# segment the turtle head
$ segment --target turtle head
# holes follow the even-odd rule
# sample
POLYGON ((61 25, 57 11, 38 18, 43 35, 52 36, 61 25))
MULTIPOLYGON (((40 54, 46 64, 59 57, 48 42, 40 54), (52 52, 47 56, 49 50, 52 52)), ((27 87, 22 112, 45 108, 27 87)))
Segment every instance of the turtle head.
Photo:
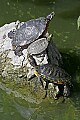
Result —
POLYGON ((12 32, 12 30, 8 33, 8 37, 11 39, 13 39, 15 35, 15 32, 17 31, 13 30, 12 32))
POLYGON ((52 20, 53 16, 55 15, 54 11, 52 12, 46 17, 46 21, 48 22, 52 20))

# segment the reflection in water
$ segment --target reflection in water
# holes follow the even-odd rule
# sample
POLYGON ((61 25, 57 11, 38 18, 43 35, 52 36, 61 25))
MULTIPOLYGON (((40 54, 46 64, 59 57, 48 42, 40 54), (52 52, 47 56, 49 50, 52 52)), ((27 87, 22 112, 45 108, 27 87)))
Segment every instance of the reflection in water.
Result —
POLYGON ((22 117, 29 120, 32 115, 35 111, 36 109, 28 107, 29 108, 19 105, 21 104, 19 104, 15 102, 14 101, 14 105, 13 105, 18 111, 22 117))
MULTIPOLYGON (((37 104, 33 102, 32 104, 31 100, 31 96, 28 100, 29 97, 23 100, 21 98, 16 98, 11 95, 9 95, 10 91, 11 90, 12 92, 12 89, 7 89, 6 88, 2 91, 0 88, 0 116, 1 120, 7 120, 5 119, 13 120, 13 118, 16 120, 46 120, 79 120, 80 118, 80 70, 80 30, 77 30, 77 19, 79 15, 80 17, 80 1, 78 0, 30 0, 3 0, 5 1, 0 0, 0 26, 4 25, 3 24, 18 20, 22 21, 26 21, 30 19, 35 18, 42 16, 46 16, 46 15, 54 10, 55 10, 55 17, 53 21, 51 22, 50 26, 49 31, 54 34, 54 41, 61 52, 63 57, 64 65, 64 67, 68 73, 72 76, 73 90, 71 97, 65 101, 66 102, 62 104, 61 101, 55 101, 52 99, 47 98, 44 100, 39 100, 42 101, 37 104), (7 95, 6 92, 3 91, 7 90, 7 95)), ((27 91, 24 92, 27 93, 27 91)))

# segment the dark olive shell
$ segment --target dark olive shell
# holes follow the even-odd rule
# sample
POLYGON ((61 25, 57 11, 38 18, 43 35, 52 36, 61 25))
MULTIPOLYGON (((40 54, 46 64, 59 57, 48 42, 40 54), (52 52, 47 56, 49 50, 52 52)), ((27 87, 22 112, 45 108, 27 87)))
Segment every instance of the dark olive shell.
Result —
POLYGON ((59 67, 54 65, 54 66, 50 64, 45 64, 40 66, 36 69, 40 76, 41 77, 46 81, 48 80, 49 82, 59 84, 63 84, 70 80, 70 77, 68 73, 66 72, 65 71, 65 70, 59 67))
POLYGON ((8 36, 11 40, 12 38, 12 45, 15 46, 20 46, 21 47, 27 45, 31 43, 37 39, 42 35, 44 34, 42 33, 46 33, 47 29, 46 31, 47 27, 47 23, 48 25, 49 23, 52 19, 55 14, 56 13, 52 12, 47 16, 45 17, 41 17, 37 19, 33 19, 23 23, 20 27, 21 28, 17 28, 17 29, 14 34, 14 31, 10 31, 8 34, 8 36))
MULTIPOLYGON (((15 46, 22 46, 27 45, 34 41, 38 38, 39 38, 39 35, 40 37, 46 28, 46 22, 44 17, 40 17, 42 18, 34 19, 33 19, 24 23, 20 28, 16 30, 14 37, 12 39, 12 45, 15 46)), ((9 35, 10 37, 10 34, 9 35)))

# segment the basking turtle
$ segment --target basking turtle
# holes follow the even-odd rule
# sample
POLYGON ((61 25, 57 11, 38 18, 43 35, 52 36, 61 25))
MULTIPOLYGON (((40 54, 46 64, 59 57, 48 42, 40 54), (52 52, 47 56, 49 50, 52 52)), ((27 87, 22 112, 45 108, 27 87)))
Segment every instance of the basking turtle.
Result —
POLYGON ((26 22, 23 22, 25 23, 21 25, 20 28, 16 29, 16 31, 10 31, 8 34, 8 36, 11 40, 12 38, 12 43, 13 49, 15 52, 15 54, 19 56, 22 55, 22 51, 25 47, 26 49, 28 45, 36 40, 41 37, 46 37, 47 33, 47 28, 49 24, 49 23, 53 17, 54 16, 54 12, 50 13, 47 17, 41 17, 37 19, 33 19, 26 22))
POLYGON ((41 38, 35 41, 29 45, 27 49, 28 53, 28 54, 33 55, 41 54, 44 50, 45 51, 48 46, 48 40, 49 42, 52 36, 52 34, 51 34, 46 38, 41 38))
POLYGON ((60 97, 58 96, 68 97, 70 94, 70 88, 71 84, 70 79, 71 78, 67 72, 65 72, 65 70, 55 65, 49 64, 45 64, 38 66, 37 65, 35 61, 35 60, 32 55, 29 55, 29 59, 28 57, 30 63, 34 68, 34 74, 38 77, 38 81, 41 81, 43 87, 44 87, 43 82, 44 80, 46 82, 46 86, 45 87, 46 93, 45 98, 47 95, 47 91, 49 83, 51 83, 55 85, 53 86, 58 86, 59 89, 58 94, 57 92, 55 96, 54 94, 54 98, 57 99, 60 97))

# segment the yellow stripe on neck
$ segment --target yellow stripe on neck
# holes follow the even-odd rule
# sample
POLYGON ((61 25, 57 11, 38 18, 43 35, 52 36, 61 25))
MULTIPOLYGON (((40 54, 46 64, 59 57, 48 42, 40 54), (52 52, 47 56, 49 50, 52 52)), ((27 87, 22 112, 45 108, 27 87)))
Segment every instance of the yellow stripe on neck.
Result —
POLYGON ((34 73, 38 78, 39 75, 37 71, 35 70, 34 69, 34 73))

